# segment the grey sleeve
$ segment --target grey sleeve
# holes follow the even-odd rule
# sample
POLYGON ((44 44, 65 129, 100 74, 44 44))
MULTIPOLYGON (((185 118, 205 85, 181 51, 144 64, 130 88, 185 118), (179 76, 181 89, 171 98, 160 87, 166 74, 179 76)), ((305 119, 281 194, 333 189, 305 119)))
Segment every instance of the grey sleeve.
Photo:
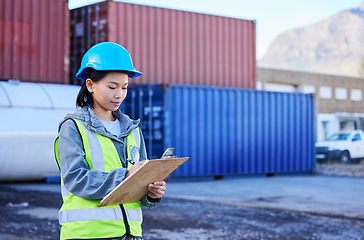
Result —
POLYGON ((82 139, 75 124, 72 120, 68 120, 63 123, 59 133, 59 155, 61 174, 66 189, 78 197, 92 199, 100 199, 106 196, 110 192, 124 179, 127 172, 127 168, 121 168, 115 169, 110 172, 103 172, 95 170, 90 170, 90 169, 85 159, 85 153, 83 147, 82 139))
POLYGON ((146 195, 140 200, 140 204, 144 207, 152 208, 160 204, 162 200, 162 198, 159 198, 157 201, 153 202, 148 200, 147 195, 146 195))

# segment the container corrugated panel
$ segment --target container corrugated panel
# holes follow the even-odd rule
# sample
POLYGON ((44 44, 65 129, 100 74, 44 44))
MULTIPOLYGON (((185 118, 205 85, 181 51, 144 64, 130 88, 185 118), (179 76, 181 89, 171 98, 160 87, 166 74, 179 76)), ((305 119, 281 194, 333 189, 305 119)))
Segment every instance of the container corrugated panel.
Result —
POLYGON ((303 172, 311 172, 314 167, 314 99, 312 95, 297 93, 287 93, 269 92, 245 89, 213 87, 172 85, 165 88, 155 85, 131 87, 123 106, 124 111, 134 119, 140 118, 149 158, 159 158, 166 147, 174 147, 176 156, 189 156, 190 160, 178 169, 173 176, 178 177, 229 175, 238 174, 282 173, 303 172))
POLYGON ((69 83, 69 17, 68 2, 64 0, 0 0, 0 80, 15 79, 27 82, 60 83, 69 83))
POLYGON ((145 74, 136 80, 136 84, 180 84, 250 88, 256 88, 256 57, 255 22, 247 20, 155 7, 119 2, 108 1, 72 10, 71 15, 71 55, 72 77, 76 73, 81 61, 83 53, 96 43, 104 41, 111 41, 119 43, 128 49, 131 54, 136 68, 145 74))

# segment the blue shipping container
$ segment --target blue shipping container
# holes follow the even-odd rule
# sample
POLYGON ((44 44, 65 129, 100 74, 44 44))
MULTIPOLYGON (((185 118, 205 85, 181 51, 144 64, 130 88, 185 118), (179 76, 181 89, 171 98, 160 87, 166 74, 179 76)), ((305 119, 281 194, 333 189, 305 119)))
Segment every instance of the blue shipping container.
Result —
POLYGON ((173 173, 174 177, 211 176, 242 174, 307 172, 314 170, 314 97, 309 94, 268 92, 246 89, 198 86, 170 85, 171 86, 152 85, 142 86, 130 87, 123 105, 124 112, 134 119, 141 118, 141 125, 150 159, 160 157, 166 147, 174 147, 176 156, 190 156, 189 160, 173 173))

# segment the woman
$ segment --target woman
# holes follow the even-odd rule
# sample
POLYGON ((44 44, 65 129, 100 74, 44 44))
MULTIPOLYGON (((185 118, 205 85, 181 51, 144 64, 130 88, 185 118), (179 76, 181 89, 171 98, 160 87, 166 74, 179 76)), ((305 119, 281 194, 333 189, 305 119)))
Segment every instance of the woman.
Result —
POLYGON ((97 44, 88 50, 83 57, 80 69, 76 75, 77 79, 84 80, 76 101, 79 108, 76 112, 67 115, 60 124, 58 137, 55 144, 55 151, 61 174, 63 204, 59 213, 59 219, 61 226, 61 239, 142 239, 142 214, 140 205, 149 207, 153 207, 159 203, 166 189, 164 180, 148 185, 148 194, 138 202, 99 208, 97 206, 103 198, 128 176, 142 165, 147 156, 143 136, 139 128, 139 120, 132 120, 117 109, 126 97, 129 78, 134 78, 143 74, 134 68, 131 58, 127 50, 116 43, 106 42, 97 44))

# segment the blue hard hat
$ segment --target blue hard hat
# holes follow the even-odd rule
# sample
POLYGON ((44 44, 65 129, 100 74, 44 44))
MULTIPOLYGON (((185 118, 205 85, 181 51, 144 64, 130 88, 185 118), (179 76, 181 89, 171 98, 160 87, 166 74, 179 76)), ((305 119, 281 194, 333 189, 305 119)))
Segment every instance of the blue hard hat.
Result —
POLYGON ((120 45, 116 43, 110 42, 103 42, 95 45, 88 50, 84 55, 82 59, 81 66, 79 70, 76 75, 77 78, 81 80, 86 80, 89 75, 88 68, 92 68, 99 71, 106 70, 119 70, 129 72, 129 77, 134 78, 143 74, 136 70, 133 65, 131 57, 129 53, 125 48, 120 45))

